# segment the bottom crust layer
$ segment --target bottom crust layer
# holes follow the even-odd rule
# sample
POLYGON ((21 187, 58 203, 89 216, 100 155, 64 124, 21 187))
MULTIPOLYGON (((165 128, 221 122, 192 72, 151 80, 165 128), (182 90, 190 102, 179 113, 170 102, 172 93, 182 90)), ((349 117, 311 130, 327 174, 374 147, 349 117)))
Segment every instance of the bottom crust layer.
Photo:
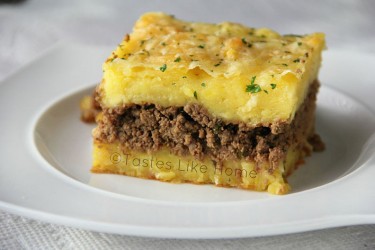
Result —
POLYGON ((220 165, 215 165, 213 161, 208 158, 202 160, 198 160, 192 156, 178 156, 171 154, 169 150, 164 148, 152 153, 142 152, 125 149, 117 143, 103 143, 98 141, 94 141, 93 158, 93 166, 91 171, 95 173, 106 173, 119 174, 150 179, 155 179, 166 182, 181 183, 185 182, 197 184, 215 184, 216 186, 233 187, 259 191, 267 191, 272 194, 286 194, 291 190, 285 178, 293 172, 299 164, 303 163, 303 159, 310 150, 295 150, 293 146, 288 149, 285 159, 281 161, 276 169, 267 162, 260 164, 253 161, 237 160, 225 161, 220 165))

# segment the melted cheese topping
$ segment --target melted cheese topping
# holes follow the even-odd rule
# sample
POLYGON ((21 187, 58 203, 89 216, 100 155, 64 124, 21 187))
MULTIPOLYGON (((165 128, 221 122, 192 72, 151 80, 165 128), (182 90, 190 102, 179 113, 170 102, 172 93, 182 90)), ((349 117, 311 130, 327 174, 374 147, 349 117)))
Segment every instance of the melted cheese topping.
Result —
POLYGON ((242 121, 251 125, 268 124, 277 121, 290 122, 306 95, 309 85, 317 76, 321 60, 321 53, 325 46, 324 34, 318 33, 302 36, 282 36, 272 30, 263 28, 259 29, 249 28, 238 24, 226 22, 218 24, 196 23, 184 22, 164 13, 149 13, 142 16, 136 23, 132 33, 126 37, 103 65, 104 76, 99 89, 102 104, 107 107, 114 107, 131 103, 153 103, 165 106, 183 106, 190 102, 197 102, 204 106, 212 115, 231 122, 242 121))

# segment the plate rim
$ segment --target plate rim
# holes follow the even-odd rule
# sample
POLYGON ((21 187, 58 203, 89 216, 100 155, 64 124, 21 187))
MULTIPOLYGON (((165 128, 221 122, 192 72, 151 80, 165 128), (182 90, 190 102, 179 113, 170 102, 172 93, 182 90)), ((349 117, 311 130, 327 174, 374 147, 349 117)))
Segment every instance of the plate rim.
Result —
MULTIPOLYGON (((342 215, 334 216, 330 215, 319 220, 299 220, 289 223, 283 223, 275 225, 269 230, 270 225, 262 226, 269 229, 254 230, 254 225, 248 225, 245 227, 236 227, 232 230, 231 227, 219 228, 210 228, 209 232, 201 232, 202 230, 207 231, 207 228, 183 228, 143 227, 123 224, 117 225, 113 223, 104 223, 100 221, 89 221, 81 218, 75 218, 33 209, 6 202, 0 199, 0 208, 8 212, 55 224, 66 225, 95 231, 130 235, 163 238, 179 238, 190 239, 194 238, 205 239, 230 238, 236 238, 262 236, 283 234, 307 231, 348 225, 371 224, 375 223, 375 213, 369 214, 361 214, 342 215), (233 231, 233 233, 228 233, 229 231, 233 231), (138 230, 134 231, 135 227, 138 230)), ((34 112, 32 121, 25 125, 27 134, 26 150, 33 148, 30 140, 33 135, 33 129, 32 129, 46 109, 59 101, 80 90, 90 88, 90 86, 82 84, 75 89, 71 89, 59 96, 54 96, 53 100, 45 103, 41 109, 34 112)), ((37 65, 40 60, 44 60, 46 55, 65 46, 77 46, 73 44, 69 44, 63 46, 59 45, 52 48, 35 60, 27 64, 4 78, 0 83, 0 88, 7 84, 7 81, 13 77, 23 73, 25 69, 37 65)), ((324 189, 325 186, 331 186, 335 183, 351 177, 363 170, 363 165, 350 173, 338 179, 320 186, 290 195, 300 195, 306 192, 320 192, 315 189, 324 189)), ((332 88, 342 94, 349 97, 359 103, 374 115, 374 111, 366 104, 346 92, 329 85, 325 85, 325 87, 332 88)), ((232 201, 228 202, 222 202, 204 203, 204 206, 216 206, 220 205, 231 206, 235 203, 242 203, 250 201, 232 201)), ((90 189, 95 189, 95 192, 101 191, 113 195, 124 197, 124 195, 92 187, 90 189)), ((32 154, 31 158, 39 162, 41 160, 46 161, 36 150, 37 154, 32 154), (41 158, 37 160, 36 155, 41 158)), ((170 205, 172 201, 146 200, 146 203, 155 202, 170 205)), ((68 177, 81 187, 88 188, 89 186, 76 180, 72 177, 68 177)), ((141 198, 131 197, 139 202, 146 199, 141 198)), ((192 207, 198 203, 186 202, 192 207)), ((45 165, 50 163, 44 162, 42 169, 46 170, 45 165)), ((60 175, 64 175, 56 169, 53 168, 60 175)), ((96 48, 101 48, 104 46, 92 46, 96 48)), ((128 196, 126 201, 131 201, 128 196)), ((361 53, 355 52, 354 53, 362 55, 361 53)), ((184 202, 178 202, 180 205, 184 202)), ((256 225, 258 229, 260 225, 256 225)))

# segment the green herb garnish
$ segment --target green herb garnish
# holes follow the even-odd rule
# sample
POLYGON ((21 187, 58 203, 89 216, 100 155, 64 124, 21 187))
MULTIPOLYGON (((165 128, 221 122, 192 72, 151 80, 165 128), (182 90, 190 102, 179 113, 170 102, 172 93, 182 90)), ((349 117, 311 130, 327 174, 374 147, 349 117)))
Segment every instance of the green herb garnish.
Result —
POLYGON ((270 85, 272 89, 275 89, 276 88, 276 84, 272 83, 270 85))
POLYGON ((300 59, 297 59, 293 60, 294 63, 296 63, 300 62, 300 59))
POLYGON ((197 47, 203 49, 206 47, 204 46, 206 45, 202 44, 197 47))
POLYGON ((256 77, 257 76, 253 76, 251 80, 251 83, 249 84, 253 85, 255 83, 256 77))
POLYGON ((246 92, 255 93, 257 93, 261 91, 261 87, 257 84, 252 84, 254 85, 247 85, 246 88, 246 92))
POLYGON ((182 58, 178 57, 173 61, 176 62, 180 62, 182 60, 180 59, 182 58))
POLYGON ((143 49, 141 53, 139 53, 143 55, 146 54, 149 56, 150 56, 150 52, 144 49, 143 49))
POLYGON ((164 64, 160 67, 160 71, 165 72, 167 68, 167 66, 168 65, 164 64))
POLYGON ((287 34, 283 36, 292 37, 297 37, 301 38, 304 36, 293 34, 287 34))
POLYGON ((299 47, 300 46, 302 45, 302 42, 299 42, 297 43, 299 47))
POLYGON ((196 91, 194 91, 194 98, 197 99, 198 99, 198 96, 196 91))
POLYGON ((262 90, 260 86, 257 84, 255 84, 256 76, 253 76, 251 80, 251 81, 250 85, 247 85, 246 88, 246 92, 255 93, 257 93, 261 91, 262 90))
POLYGON ((245 38, 242 38, 241 40, 243 44, 250 48, 252 47, 252 44, 248 42, 247 42, 245 38))
POLYGON ((218 134, 222 128, 222 125, 220 120, 218 124, 217 122, 214 126, 213 130, 214 134, 218 134))
POLYGON ((201 82, 201 86, 204 87, 207 85, 203 82, 202 84, 201 82))

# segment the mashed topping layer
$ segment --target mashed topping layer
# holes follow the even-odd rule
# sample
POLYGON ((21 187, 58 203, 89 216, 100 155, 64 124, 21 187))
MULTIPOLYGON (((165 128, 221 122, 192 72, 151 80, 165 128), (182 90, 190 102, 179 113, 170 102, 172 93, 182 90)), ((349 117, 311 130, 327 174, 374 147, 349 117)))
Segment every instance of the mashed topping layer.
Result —
POLYGON ((206 109, 208 113, 227 122, 243 122, 249 125, 267 125, 277 122, 291 122, 306 96, 310 84, 316 79, 321 60, 321 51, 325 48, 324 36, 321 32, 303 36, 287 35, 283 36, 269 29, 262 28, 258 29, 245 27, 239 24, 226 22, 218 24, 184 22, 164 13, 150 13, 143 16, 136 22, 133 32, 122 41, 103 66, 104 75, 99 90, 102 105, 109 108, 131 104, 150 103, 164 107, 177 106, 184 106, 190 103, 197 103, 206 109))

